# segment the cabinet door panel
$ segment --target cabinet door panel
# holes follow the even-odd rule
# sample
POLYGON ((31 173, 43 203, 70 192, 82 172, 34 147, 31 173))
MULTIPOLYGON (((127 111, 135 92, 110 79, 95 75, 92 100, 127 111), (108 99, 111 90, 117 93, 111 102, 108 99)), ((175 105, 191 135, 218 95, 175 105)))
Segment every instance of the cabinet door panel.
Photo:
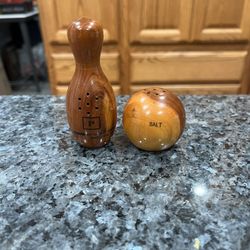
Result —
POLYGON ((193 51, 191 52, 160 52, 132 53, 131 58, 131 82, 136 83, 178 82, 240 82, 242 75, 247 54, 247 51, 223 51, 197 52, 193 51))
MULTIPOLYGON (((57 83, 54 87, 54 94, 59 95, 64 95, 66 94, 69 83, 71 80, 75 70, 75 63, 72 54, 66 53, 56 53, 51 55, 52 66, 53 72, 53 77, 56 83, 57 83)), ((118 53, 102 53, 101 58, 101 65, 104 72, 112 84, 113 90, 117 96, 120 92, 120 88, 118 84, 119 79, 118 58, 118 53)))
MULTIPOLYGON (((59 84, 63 85, 68 84, 71 80, 75 70, 75 63, 72 54, 64 53, 57 54, 59 53, 55 54, 51 55, 53 66, 53 70, 56 82, 59 84)), ((101 58, 101 65, 104 72, 108 78, 110 82, 115 83, 119 82, 119 68, 118 53, 102 53, 101 58)))
POLYGON ((44 11, 46 8, 47 13, 42 13, 46 18, 46 24, 51 28, 48 28, 49 32, 49 41, 55 43, 63 44, 68 43, 67 34, 67 28, 70 23, 74 20, 83 16, 89 17, 101 22, 104 29, 104 42, 117 41, 117 0, 109 0, 107 5, 107 1, 99 0, 40 0, 41 11, 44 11))
POLYGON ((201 95, 208 94, 239 94, 240 92, 240 84, 205 84, 207 83, 197 84, 188 83, 186 84, 161 84, 155 85, 157 84, 138 85, 134 85, 130 88, 132 93, 146 88, 151 88, 155 87, 165 88, 177 94, 197 94, 201 95))
POLYGON ((209 41, 215 40, 216 41, 243 40, 249 39, 250 29, 249 30, 250 16, 250 0, 196 0, 194 7, 193 28, 192 37, 194 40, 209 41))
POLYGON ((192 5, 193 0, 135 0, 129 0, 129 20, 130 40, 131 42, 152 43, 164 43, 171 42, 184 41, 189 39, 192 5))

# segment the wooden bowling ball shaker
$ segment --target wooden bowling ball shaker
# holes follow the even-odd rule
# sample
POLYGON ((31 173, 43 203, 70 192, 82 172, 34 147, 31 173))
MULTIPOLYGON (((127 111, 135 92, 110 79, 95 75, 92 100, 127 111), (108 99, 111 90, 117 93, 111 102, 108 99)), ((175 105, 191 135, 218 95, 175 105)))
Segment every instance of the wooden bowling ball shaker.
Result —
POLYGON ((165 89, 161 88, 149 88, 135 93, 129 100, 125 107, 123 117, 123 125, 125 132, 132 143, 139 148, 148 151, 161 151, 169 148, 175 144, 182 134, 185 126, 185 111, 182 103, 176 95, 165 89))
POLYGON ((74 56, 76 64, 75 72, 68 88, 66 100, 68 122, 73 134, 74 139, 87 148, 97 148, 106 145, 109 141, 115 130, 117 118, 117 113, 115 96, 111 85, 104 74, 100 65, 100 57, 103 40, 103 30, 100 24, 93 20, 83 17, 73 22, 68 28, 68 40, 74 56))

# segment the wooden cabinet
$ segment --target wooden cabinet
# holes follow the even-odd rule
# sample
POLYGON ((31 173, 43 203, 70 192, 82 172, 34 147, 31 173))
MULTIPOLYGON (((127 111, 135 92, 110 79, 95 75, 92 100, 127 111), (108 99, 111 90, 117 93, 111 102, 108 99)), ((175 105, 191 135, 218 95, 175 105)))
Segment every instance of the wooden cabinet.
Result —
POLYGON ((118 17, 117 4, 117 0, 109 0, 109 4, 106 4, 106 2, 101 0, 77 0, 73 1, 67 0, 41 0, 39 4, 40 4, 41 17, 44 16, 43 22, 45 23, 46 27, 45 27, 49 42, 52 42, 56 44, 68 44, 67 33, 67 28, 70 23, 77 18, 83 16, 90 16, 95 19, 101 22, 103 26, 104 30, 104 42, 118 42, 118 30, 117 23, 118 17))
POLYGON ((192 38, 195 40, 208 41, 233 41, 248 40, 250 36, 250 30, 249 26, 250 22, 250 2, 246 0, 196 0, 194 5, 193 26, 192 38))
MULTIPOLYGON (((75 64, 73 56, 71 53, 52 53, 51 58, 53 73, 54 80, 56 84, 55 87, 55 94, 65 94, 67 90, 68 85, 74 73, 75 68, 75 64)), ((101 60, 102 68, 109 80, 109 81, 113 83, 113 88, 116 94, 120 94, 120 88, 118 85, 119 80, 119 76, 118 53, 113 52, 115 53, 102 53, 101 58, 101 60)))
POLYGON ((67 36, 67 27, 72 21, 82 16, 89 16, 97 20, 102 24, 104 31, 104 48, 101 57, 101 62, 104 72, 113 84, 114 90, 116 94, 120 94, 119 77, 119 64, 118 41, 118 0, 110 0, 108 5, 106 1, 98 0, 77 0, 73 1, 69 0, 39 0, 40 17, 45 46, 52 93, 60 95, 66 93, 68 85, 73 75, 75 66, 73 56, 69 48, 67 36))
POLYGON ((247 53, 246 51, 239 52, 214 51, 210 52, 158 52, 136 53, 132 54, 132 63, 131 82, 162 82, 166 81, 171 82, 194 82, 213 81, 217 82, 222 81, 231 81, 238 82, 241 80, 242 72, 247 53))
POLYGON ((129 27, 130 40, 131 42, 152 43, 165 43, 181 41, 185 41, 189 40, 190 27, 192 10, 192 0, 135 0, 129 0, 129 27))
POLYGON ((193 15, 193 23, 192 39, 196 40, 205 41, 235 41, 248 40, 250 37, 250 1, 246 0, 195 0, 193 15))
POLYGON ((249 92, 249 71, 250 59, 249 54, 250 24, 250 0, 106 0, 38 0, 40 11, 40 16, 48 64, 51 86, 53 94, 65 94, 69 83, 74 71, 74 61, 68 43, 66 30, 69 23, 81 16, 88 16, 101 22, 104 28, 104 44, 101 63, 105 73, 112 83, 116 94, 127 94, 146 87, 157 86, 165 87, 179 93, 226 94, 245 93, 249 92))

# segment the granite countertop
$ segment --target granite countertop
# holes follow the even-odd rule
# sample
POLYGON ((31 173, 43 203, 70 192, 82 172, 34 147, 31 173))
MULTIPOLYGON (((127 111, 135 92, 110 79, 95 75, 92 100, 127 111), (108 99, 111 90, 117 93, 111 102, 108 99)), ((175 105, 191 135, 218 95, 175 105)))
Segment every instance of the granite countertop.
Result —
POLYGON ((86 150, 73 141, 66 120, 64 97, 36 96, 15 97, 0 97, 0 249, 128 249, 132 250, 153 249, 250 249, 250 96, 188 96, 182 97, 187 113, 186 129, 180 141, 171 150, 158 153, 152 153, 141 151, 131 145, 122 130, 121 117, 123 107, 128 97, 118 97, 118 126, 109 146, 95 150, 86 150))

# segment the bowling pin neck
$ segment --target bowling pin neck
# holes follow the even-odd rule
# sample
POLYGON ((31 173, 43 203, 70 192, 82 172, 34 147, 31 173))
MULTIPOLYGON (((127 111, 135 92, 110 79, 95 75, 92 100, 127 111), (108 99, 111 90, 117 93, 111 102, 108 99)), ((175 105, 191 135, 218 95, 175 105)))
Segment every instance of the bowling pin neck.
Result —
POLYGON ((103 39, 103 30, 100 24, 90 19, 83 17, 72 23, 68 28, 68 35, 69 43, 71 48, 77 65, 84 67, 99 67, 100 63, 100 56, 102 47, 103 39))

